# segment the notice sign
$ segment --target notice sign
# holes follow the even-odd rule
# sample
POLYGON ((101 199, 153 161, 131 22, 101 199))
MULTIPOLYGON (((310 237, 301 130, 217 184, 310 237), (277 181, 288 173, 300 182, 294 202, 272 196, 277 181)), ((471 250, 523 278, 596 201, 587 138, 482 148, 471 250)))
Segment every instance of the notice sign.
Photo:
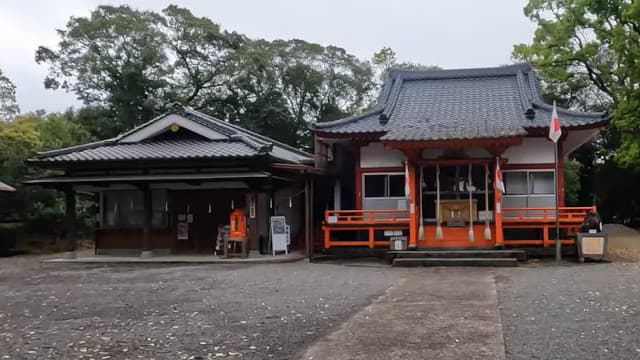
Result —
POLYGON ((177 225, 177 239, 180 240, 188 240, 189 236, 188 235, 188 230, 189 226, 187 222, 179 222, 177 225))
POLYGON ((272 216, 270 219, 270 232, 272 244, 272 251, 274 256, 277 251, 283 251, 288 254, 288 238, 289 234, 287 230, 288 226, 286 223, 286 220, 284 216, 272 216))
POLYGON ((604 237, 589 236, 582 238, 582 253, 585 255, 602 255, 604 252, 604 244, 605 242, 604 237))

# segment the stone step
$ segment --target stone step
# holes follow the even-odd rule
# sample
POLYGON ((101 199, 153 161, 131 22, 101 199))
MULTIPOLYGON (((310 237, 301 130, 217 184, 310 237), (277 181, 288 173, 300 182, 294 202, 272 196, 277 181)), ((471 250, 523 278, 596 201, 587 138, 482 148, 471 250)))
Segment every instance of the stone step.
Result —
POLYGON ((439 258, 431 257, 429 258, 395 258, 392 263, 392 267, 422 267, 445 266, 459 266, 492 267, 518 267, 518 259, 514 258, 439 258))
POLYGON ((418 250, 416 251, 391 251, 386 255, 395 258, 415 258, 419 259, 424 258, 515 258, 520 261, 527 261, 527 252, 520 250, 418 250))

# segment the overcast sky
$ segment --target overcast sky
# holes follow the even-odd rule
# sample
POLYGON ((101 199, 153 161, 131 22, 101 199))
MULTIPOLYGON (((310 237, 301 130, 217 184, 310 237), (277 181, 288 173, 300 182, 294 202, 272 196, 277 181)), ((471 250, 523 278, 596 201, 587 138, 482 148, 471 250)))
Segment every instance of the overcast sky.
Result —
POLYGON ((22 112, 43 109, 57 111, 80 104, 73 95, 60 90, 45 90, 42 84, 47 72, 46 65, 37 65, 34 60, 35 49, 40 45, 54 47, 58 40, 55 30, 64 27, 70 16, 86 16, 99 4, 127 4, 136 8, 160 10, 172 3, 188 8, 196 15, 208 17, 228 30, 234 30, 252 37, 289 39, 298 38, 326 45, 337 45, 363 59, 369 59, 374 52, 385 46, 391 47, 397 54, 399 60, 436 65, 446 68, 496 66, 513 62, 510 57, 513 44, 531 41, 535 27, 523 14, 524 0, 402 0, 388 1, 366 0, 175 0, 171 1, 157 0, 102 1, 86 0, 2 0, 0 7, 0 67, 17 87, 17 96, 22 112))

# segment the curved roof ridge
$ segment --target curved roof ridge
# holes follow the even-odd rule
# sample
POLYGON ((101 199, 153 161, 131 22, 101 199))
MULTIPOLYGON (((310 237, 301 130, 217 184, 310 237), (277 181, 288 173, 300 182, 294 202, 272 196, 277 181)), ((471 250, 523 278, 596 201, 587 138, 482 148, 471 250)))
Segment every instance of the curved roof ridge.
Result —
POLYGON ((201 116, 208 120, 213 122, 224 123, 224 125, 237 131, 245 134, 253 138, 257 142, 263 142, 263 145, 274 144, 286 149, 287 150, 298 153, 300 155, 305 156, 312 157, 313 155, 289 145, 283 143, 254 132, 233 124, 229 123, 206 114, 188 107, 184 106, 183 108, 188 111, 197 116, 201 116))
POLYGON ((354 122, 363 118, 381 113, 384 109, 384 107, 379 105, 372 109, 360 114, 354 115, 346 118, 325 122, 315 123, 314 126, 317 129, 329 128, 335 126, 340 125, 344 125, 349 123, 354 122))
POLYGON ((532 106, 531 102, 526 96, 526 87, 525 83, 524 74, 522 71, 517 71, 516 76, 516 80, 518 88, 519 97, 523 112, 527 112, 530 108, 531 110, 532 106))
POLYGON ((403 86, 403 76, 399 75, 396 79, 391 91, 388 97, 388 101, 385 103, 383 112, 380 115, 380 119, 381 123, 386 123, 391 116, 394 110, 399 98, 399 96, 403 86))
MULTIPOLYGON (((563 114, 571 116, 576 116, 592 118, 607 118, 607 112, 586 112, 568 109, 556 106, 556 110, 558 114, 563 114)), ((550 105, 540 101, 533 101, 532 103, 535 107, 551 111, 553 109, 553 105, 550 105)))
POLYGON ((80 151, 102 146, 115 144, 118 138, 117 137, 111 138, 78 145, 71 146, 63 148, 43 151, 35 153, 35 158, 50 156, 54 156, 61 155, 77 151, 80 151))
POLYGON ((518 71, 527 72, 531 71, 531 63, 518 63, 509 65, 493 67, 477 68, 444 69, 438 70, 402 70, 398 69, 390 71, 390 77, 394 78, 400 76, 407 80, 447 79, 456 78, 492 77, 499 76, 514 76, 518 71))

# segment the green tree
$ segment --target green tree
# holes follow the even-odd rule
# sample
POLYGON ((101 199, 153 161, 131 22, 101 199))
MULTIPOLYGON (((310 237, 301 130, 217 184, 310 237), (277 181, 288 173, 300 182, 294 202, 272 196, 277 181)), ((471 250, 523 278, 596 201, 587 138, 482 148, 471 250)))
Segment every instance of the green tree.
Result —
POLYGON ((236 70, 233 66, 233 58, 236 52, 247 40, 245 36, 236 33, 222 30, 219 25, 207 18, 194 16, 188 9, 181 8, 174 5, 170 5, 162 11, 164 20, 162 29, 167 38, 166 45, 168 51, 174 59, 172 71, 169 75, 170 80, 168 97, 175 101, 201 109, 209 97, 218 97, 225 93, 230 80, 236 70))
POLYGON ((3 75, 1 68, 0 71, 0 119, 7 120, 19 113, 19 108, 16 102, 15 91, 15 86, 7 76, 3 75))
POLYGON ((393 69, 404 70, 414 70, 418 71, 435 70, 440 70, 441 68, 435 65, 425 65, 413 62, 398 62, 395 51, 394 51, 389 47, 384 47, 374 54, 371 61, 375 69, 379 83, 382 84, 386 79, 388 72, 393 69))
POLYGON ((613 123, 619 130, 620 144, 615 151, 616 159, 623 165, 640 168, 640 2, 629 0, 602 1, 598 0, 530 0, 524 10, 526 16, 538 24, 532 44, 515 45, 513 55, 515 59, 530 61, 539 69, 548 92, 562 95, 567 106, 585 109, 609 109, 614 114, 613 123))
POLYGON ((165 77, 169 70, 168 59, 164 51, 165 35, 161 30, 164 19, 156 13, 131 9, 127 6, 100 6, 87 17, 72 17, 67 24, 65 29, 58 30, 60 41, 55 49, 40 46, 36 53, 36 62, 49 64, 49 74, 45 80, 45 87, 53 89, 61 88, 73 92, 88 105, 101 106, 111 111, 112 121, 116 121, 117 132, 130 128, 150 118, 154 114, 156 106, 163 100, 162 93, 166 83, 165 77))
MULTIPOLYGON (((4 198, 3 208, 0 214, 0 221, 8 219, 26 221, 28 225, 27 230, 31 233, 36 232, 49 233, 53 230, 59 231, 64 214, 62 205, 64 202, 60 194, 55 191, 24 186, 20 183, 26 179, 44 176, 54 173, 31 165, 26 160, 32 157, 36 152, 41 151, 76 145, 87 141, 89 135, 82 127, 78 120, 77 112, 70 109, 63 113, 55 113, 47 114, 41 111, 16 116, 7 122, 0 122, 0 180, 11 184, 18 190, 10 197, 4 198)), ((81 215, 85 221, 89 220, 87 209, 89 205, 82 201, 79 206, 82 210, 81 215)))
POLYGON ((252 40, 241 47, 235 57, 235 73, 228 89, 228 95, 222 99, 215 99, 211 104, 218 116, 229 119, 238 119, 242 125, 254 129, 272 129, 264 134, 295 146, 310 148, 310 127, 313 122, 331 120, 349 115, 364 108, 373 87, 372 70, 368 63, 361 61, 341 48, 310 43, 300 40, 252 40))

